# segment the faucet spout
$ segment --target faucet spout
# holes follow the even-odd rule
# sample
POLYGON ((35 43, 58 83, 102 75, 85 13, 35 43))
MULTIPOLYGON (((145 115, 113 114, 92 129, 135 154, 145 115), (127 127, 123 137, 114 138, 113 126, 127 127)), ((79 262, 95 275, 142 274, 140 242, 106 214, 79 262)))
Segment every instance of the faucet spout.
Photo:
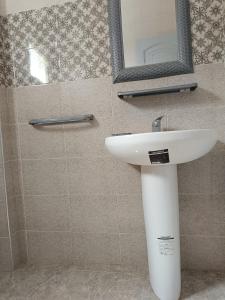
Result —
POLYGON ((161 116, 157 118, 152 122, 152 132, 160 132, 161 130, 161 121, 164 116, 161 116))

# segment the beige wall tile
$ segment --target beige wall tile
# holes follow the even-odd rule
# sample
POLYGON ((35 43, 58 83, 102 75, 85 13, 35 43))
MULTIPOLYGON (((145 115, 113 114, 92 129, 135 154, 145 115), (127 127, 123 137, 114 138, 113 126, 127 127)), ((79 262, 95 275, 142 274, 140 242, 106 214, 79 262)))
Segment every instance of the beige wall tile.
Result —
POLYGON ((21 145, 21 153, 22 159, 28 159, 51 158, 55 158, 60 157, 65 155, 64 139, 63 128, 62 126, 38 127, 33 127, 29 125, 20 125, 19 128, 20 137, 21 145))
POLYGON ((110 117, 112 113, 111 104, 111 78, 95 78, 97 79, 76 80, 78 81, 63 83, 61 85, 61 94, 63 109, 63 114, 68 115, 90 114, 94 114, 97 118, 102 117, 106 118, 110 117))
POLYGON ((106 117, 102 116, 89 123, 78 124, 74 125, 68 125, 64 126, 65 141, 67 156, 85 157, 96 156, 109 155, 105 147, 105 138, 112 135, 112 122, 111 117, 106 117))
POLYGON ((195 161, 184 164, 179 165, 178 168, 178 180, 179 192, 182 193, 202 193, 206 194, 210 193, 211 171, 211 158, 210 154, 207 155, 195 161))
POLYGON ((114 160, 115 185, 113 188, 114 188, 116 194, 124 194, 141 193, 141 178, 140 167, 124 163, 124 162, 118 160, 114 160))
POLYGON ((2 136, 2 128, 0 131, 0 151, 1 149, 0 154, 0 164, 1 166, 4 162, 4 158, 3 151, 4 149, 3 148, 4 142, 2 136))
POLYGON ((66 159, 47 159, 45 160, 23 160, 22 165, 23 163, 23 170, 24 190, 25 194, 32 195, 63 195, 67 194, 67 186, 66 163, 66 159))
POLYGON ((113 193, 115 188, 114 184, 113 164, 113 160, 110 158, 102 157, 98 157, 94 158, 90 157, 89 158, 77 159, 79 158, 68 159, 69 172, 70 180, 69 178, 70 192, 72 194, 104 194, 113 193))
POLYGON ((182 264, 184 269, 201 270, 219 270, 224 271, 225 257, 225 239, 220 237, 206 236, 193 236, 187 235, 189 236, 182 236, 181 243, 181 248, 182 264))
POLYGON ((116 265, 120 264, 120 256, 119 239, 119 235, 115 234, 95 234, 93 233, 89 234, 86 233, 82 234, 73 234, 72 251, 72 255, 74 263, 83 264, 99 264, 116 265))
POLYGON ((6 196, 5 185, 5 172, 4 167, 2 163, 0 163, 0 201, 5 201, 6 196))
MULTIPOLYGON (((225 123, 225 118, 224 116, 225 110, 224 106, 218 106, 213 103, 209 106, 205 105, 202 103, 201 107, 196 108, 191 106, 192 105, 188 106, 183 109, 178 111, 174 110, 168 111, 168 130, 179 130, 204 128, 215 129, 217 133, 219 143, 223 143, 222 147, 224 150, 225 135, 224 131, 225 123)), ((181 108, 178 101, 176 107, 181 108)))
POLYGON ((4 201, 0 201, 0 237, 8 237, 9 235, 8 226, 8 222, 7 211, 6 202, 4 201))
POLYGON ((131 272, 136 272, 147 273, 148 268, 147 253, 147 248, 145 234, 139 233, 141 234, 120 234, 120 238, 121 258, 121 264, 123 269, 128 271, 131 272))
POLYGON ((1 98, 2 93, 2 91, 0 96, 1 106, 1 120, 2 124, 15 124, 17 121, 16 106, 16 102, 14 96, 14 88, 8 88, 3 90, 3 95, 1 98))
MULTIPOLYGON (((213 206, 212 214, 214 219, 214 222, 217 223, 221 224, 221 223, 225 224, 225 194, 218 194, 216 195, 212 195, 211 198, 211 202, 213 206)), ((225 230, 223 235, 225 236, 225 230)))
POLYGON ((217 146, 218 150, 225 150, 225 129, 224 131, 225 125, 225 107, 218 107, 213 110, 212 109, 213 121, 212 128, 216 130, 218 140, 218 144, 217 146), (219 144, 219 148, 218 146, 219 144))
POLYGON ((70 212, 70 203, 68 197, 63 195, 58 197, 57 195, 51 196, 46 195, 42 196, 25 196, 24 202, 25 204, 26 229, 30 230, 57 231, 68 231, 70 228, 70 220, 69 216, 70 212))
POLYGON ((145 231, 144 222, 144 218, 142 201, 141 192, 140 194, 136 194, 122 195, 117 196, 118 205, 119 231, 121 233, 144 233, 145 231))
POLYGON ((196 235, 199 234, 203 234, 207 235, 215 233, 215 224, 214 211, 215 203, 208 194, 190 194, 186 195, 179 195, 180 209, 180 226, 181 234, 187 235, 190 234, 196 235))
POLYGON ((11 271, 12 269, 11 253, 10 246, 10 242, 9 238, 0 238, 0 269, 2 272, 7 271, 11 271))
MULTIPOLYGON (((196 75, 197 70, 196 69, 194 73, 186 74, 184 74, 172 76, 166 78, 167 85, 169 86, 178 85, 189 84, 197 82, 197 73, 196 75)), ((185 94, 180 94, 180 97, 184 95, 185 94)))
POLYGON ((219 152, 216 152, 211 155, 211 165, 212 171, 211 169, 212 174, 211 189, 213 194, 220 193, 225 193, 225 152, 223 151, 219 152))
POLYGON ((4 157, 5 161, 18 159, 20 153, 19 150, 19 144, 17 127, 14 125, 3 125, 2 128, 3 147, 4 157))
POLYGON ((7 198, 9 199, 8 200, 9 216, 10 232, 13 234, 18 231, 26 229, 25 228, 24 209, 23 204, 23 200, 21 196, 11 196, 7 198))
POLYGON ((75 195, 71 195, 71 223, 73 232, 100 233, 118 233, 118 213, 116 197, 109 195, 92 195, 88 196, 82 195, 83 196, 75 195))
MULTIPOLYGON (((156 118, 162 115, 166 115, 166 97, 162 96, 151 96, 141 97, 125 100, 120 99, 117 95, 118 92, 132 90, 137 90, 148 89, 156 87, 165 86, 166 84, 166 78, 161 79, 144 81, 125 83, 123 83, 112 86, 112 97, 113 119, 113 132, 116 133, 130 132, 134 133, 143 132, 148 132, 152 130, 152 121, 156 118)), ((167 129, 167 118, 165 117, 162 122, 163 129, 167 129)))
MULTIPOLYGON (((129 100, 122 100, 120 99, 112 103, 113 107, 113 120, 116 126, 116 122, 121 122, 122 126, 122 121, 126 122, 125 124, 136 126, 141 129, 141 125, 145 129, 147 120, 149 120, 150 125, 148 130, 151 131, 151 124, 154 119, 162 115, 166 115, 166 107, 162 100, 156 96, 150 96, 154 98, 150 99, 149 95, 149 97, 140 98, 136 98, 129 100), (140 100, 140 105, 138 104, 140 100)), ((164 118, 162 124, 166 130, 166 123, 164 118)))
POLYGON ((225 76, 225 69, 224 64, 210 64, 211 76, 211 87, 213 95, 215 99, 215 105, 218 106, 224 106, 225 104, 225 85, 223 84, 225 76))
POLYGON ((201 108, 212 107, 222 102, 213 94, 212 75, 211 64, 207 65, 203 65, 195 67, 195 74, 191 74, 182 76, 173 76, 168 78, 168 85, 174 85, 186 83, 197 82, 198 84, 198 89, 193 92, 182 93, 174 94, 167 95, 167 111, 175 111, 178 113, 191 109, 197 109, 201 108))
POLYGON ((168 113, 168 129, 171 130, 179 130, 198 129, 211 129, 215 128, 216 122, 215 124, 216 117, 215 119, 216 113, 213 107, 209 108, 204 108, 204 105, 202 108, 198 109, 192 108, 180 111, 179 113, 175 111, 172 111, 168 113))
MULTIPOLYGON (((148 115, 150 119, 154 114, 156 117, 162 114, 166 113, 166 97, 162 96, 151 96, 139 97, 131 99, 126 100, 126 99, 123 100, 119 98, 116 94, 112 99, 113 115, 114 119, 119 119, 123 117, 128 120, 132 121, 132 120, 136 115, 140 118, 139 122, 141 122, 141 117, 144 117, 148 115)), ((135 124, 138 126, 138 123, 135 124)))
POLYGON ((6 184, 6 188, 8 196, 9 197, 17 195, 21 195, 21 178, 20 174, 21 168, 20 162, 16 160, 12 161, 9 161, 5 163, 5 172, 6 184))
POLYGON ((13 96, 16 100, 18 113, 18 121, 21 123, 28 123, 31 119, 46 118, 57 117, 61 116, 61 112, 60 91, 59 85, 42 85, 40 86, 36 86, 22 87, 15 89, 13 96))
POLYGON ((71 236, 69 232, 41 232, 27 231, 28 255, 28 263, 31 264, 43 265, 52 264, 65 264, 71 262, 71 236))
POLYGON ((25 237, 25 231, 19 231, 17 232, 11 236, 12 240, 12 246, 13 264, 14 268, 16 268, 20 266, 21 265, 26 264, 27 260, 26 240, 25 237))
POLYGON ((152 122, 158 117, 163 115, 164 117, 162 121, 162 126, 163 130, 167 130, 167 116, 165 111, 161 111, 161 112, 149 114, 144 113, 142 114, 137 113, 129 116, 125 113, 124 112, 121 116, 115 115, 113 115, 113 133, 117 134, 118 133, 138 133, 151 132, 152 130, 152 122))

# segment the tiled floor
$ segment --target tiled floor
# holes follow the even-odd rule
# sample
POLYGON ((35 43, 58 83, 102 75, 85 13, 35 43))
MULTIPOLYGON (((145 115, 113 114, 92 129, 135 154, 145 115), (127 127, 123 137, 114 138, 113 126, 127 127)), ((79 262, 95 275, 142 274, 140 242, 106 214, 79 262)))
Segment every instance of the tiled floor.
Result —
MULTIPOLYGON (((104 272, 82 271, 78 270, 73 266, 68 267, 46 268, 39 269, 32 267, 26 267, 16 270, 12 275, 0 274, 0 300, 6 300, 10 299, 19 300, 52 300, 122 300, 157 300, 151 290, 147 278, 142 277, 134 274, 122 273, 104 272)), ((225 300, 225 274, 217 273, 207 273, 183 272, 183 286, 181 299, 202 300, 225 300)))

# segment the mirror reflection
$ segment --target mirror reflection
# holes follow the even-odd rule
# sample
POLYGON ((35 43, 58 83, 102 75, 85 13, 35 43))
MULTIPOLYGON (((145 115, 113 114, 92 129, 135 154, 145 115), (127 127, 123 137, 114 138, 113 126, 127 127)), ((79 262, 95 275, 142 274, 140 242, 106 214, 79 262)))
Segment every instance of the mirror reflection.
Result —
POLYGON ((121 0, 121 10, 122 26, 125 68, 175 61, 178 59, 178 45, 176 19, 176 0, 121 0))

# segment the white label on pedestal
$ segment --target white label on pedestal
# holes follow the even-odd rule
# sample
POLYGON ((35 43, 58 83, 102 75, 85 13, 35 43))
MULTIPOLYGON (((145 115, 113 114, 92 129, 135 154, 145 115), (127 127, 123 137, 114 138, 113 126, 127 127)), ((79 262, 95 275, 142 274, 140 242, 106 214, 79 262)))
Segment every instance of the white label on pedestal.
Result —
POLYGON ((174 237, 168 236, 163 236, 159 238, 158 237, 159 248, 160 254, 165 256, 170 255, 174 255, 175 250, 174 245, 174 237))

